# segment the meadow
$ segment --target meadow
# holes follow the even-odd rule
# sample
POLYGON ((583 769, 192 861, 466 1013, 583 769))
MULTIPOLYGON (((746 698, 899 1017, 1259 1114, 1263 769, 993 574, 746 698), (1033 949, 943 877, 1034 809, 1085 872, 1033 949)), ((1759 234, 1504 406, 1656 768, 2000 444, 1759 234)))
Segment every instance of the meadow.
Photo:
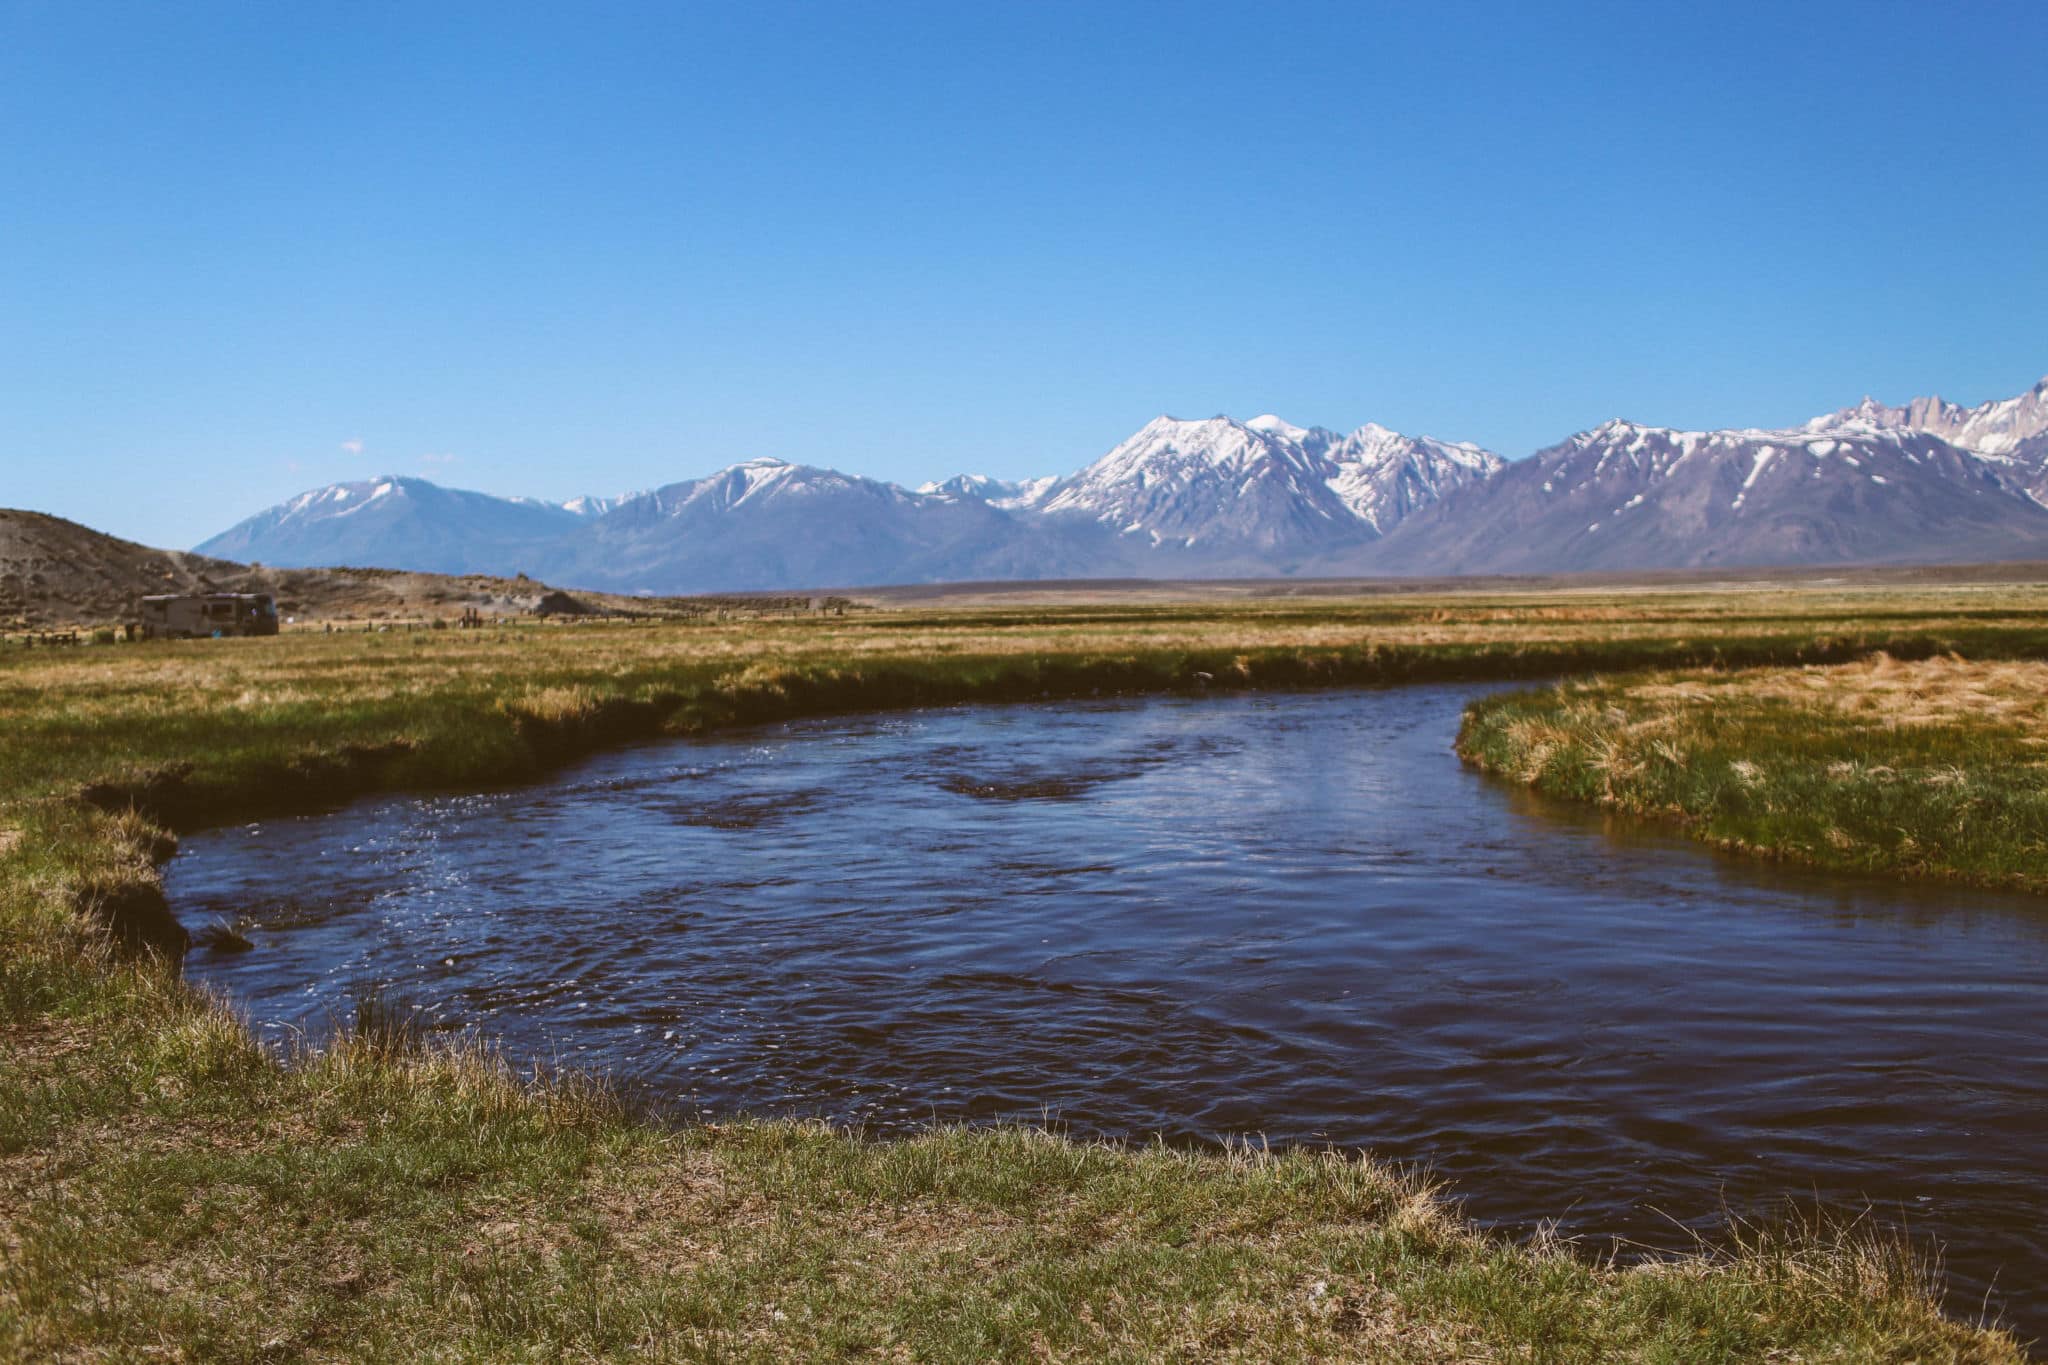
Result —
MULTIPOLYGON (((1984 693, 2020 697, 2048 651, 2048 610, 2026 585, 1467 594, 1316 601, 899 609, 779 621, 545 625, 0 652, 0 1354, 21 1358, 548 1358, 626 1353, 702 1357, 1605 1359, 2020 1359, 2010 1335, 1942 1313, 1928 1250, 1860 1226, 1737 1227, 1694 1256, 1624 1267, 1550 1238, 1516 1244, 1477 1233, 1425 1179, 1353 1154, 1182 1151, 1084 1143, 1025 1130, 941 1131, 887 1144, 802 1124, 666 1124, 629 1111, 598 1077, 511 1068, 481 1043, 427 1044, 373 1009, 329 1048, 279 1058, 149 949, 178 944, 156 874, 182 830, 330 804, 357 792, 514 783, 603 745, 822 712, 1034 698, 1462 679, 1594 679, 1484 707, 1467 723, 1467 753, 1546 789, 1616 801, 1636 780, 1596 733, 1651 713, 1705 716, 1734 680, 1870 674, 1927 668, 1924 698, 1954 693, 1965 661, 2014 661, 1984 693), (1559 706, 1586 756, 1537 734, 1559 706)), ((1960 781, 1894 783, 1950 801, 1988 801, 2001 744, 1951 716, 1910 731, 1930 764, 1947 744, 1960 781)), ((1996 881, 2032 854, 1976 853, 1966 874, 1996 881)), ((1813 762, 1890 766, 1814 742, 1813 762)), ((1975 829, 1983 804, 1928 808, 1975 829)), ((1784 725, 1833 726, 1833 715, 1794 709, 1784 725)), ((1698 750, 1637 765, 1698 768, 1698 750)), ((1842 864, 1937 870, 1927 858, 1842 864)), ((1686 809, 1667 792, 1628 809, 1686 809)), ((2032 733, 2037 708, 1996 735, 2032 733)), ((1642 744, 1693 742, 1645 730, 1642 744)))
POLYGON ((2048 893, 2048 662, 1971 661, 1951 654, 1909 663, 1881 653, 1865 662, 1821 667, 1662 671, 1613 679, 1567 682, 1537 692, 1488 698, 1469 710, 1459 741, 1460 753, 1483 768, 1543 792, 1674 823, 1695 837, 1729 849, 1851 872, 1941 877, 1994 888, 2048 893))

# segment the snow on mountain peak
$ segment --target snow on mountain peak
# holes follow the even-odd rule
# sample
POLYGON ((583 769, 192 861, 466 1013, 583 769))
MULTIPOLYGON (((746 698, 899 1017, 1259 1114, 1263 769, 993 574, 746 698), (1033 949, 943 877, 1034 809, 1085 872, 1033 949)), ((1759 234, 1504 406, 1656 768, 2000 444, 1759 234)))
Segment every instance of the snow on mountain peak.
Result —
POLYGON ((1310 435, 1309 429, 1297 426, 1274 414, 1268 413, 1253 418, 1244 424, 1246 428, 1257 432, 1277 435, 1291 441, 1300 442, 1310 435))
POLYGON ((601 516, 637 495, 628 494, 615 497, 601 497, 585 495, 571 499, 559 505, 561 509, 578 517, 587 519, 601 516))
POLYGON ((723 480, 735 495, 731 497, 729 505, 738 506, 762 491, 787 482, 799 467, 786 461, 770 457, 758 457, 738 463, 724 472, 723 480), (740 486, 735 489, 730 486, 735 478, 740 486))
POLYGON ((1092 465, 1057 485, 1037 505, 1049 513, 1087 514, 1127 535, 1144 534, 1156 544, 1175 542, 1187 547, 1221 538, 1272 545, 1289 539, 1342 540, 1381 535, 1409 513, 1476 478, 1486 477, 1505 462, 1475 446, 1451 446, 1368 423, 1348 436, 1264 414, 1246 423, 1224 416, 1198 420, 1158 417, 1092 465))
POLYGON ((1226 416, 1194 420, 1158 416, 1075 477, 1075 482, 1099 486, 1130 478, 1182 477, 1203 469, 1237 467, 1282 453, 1293 443, 1270 432, 1257 431, 1226 416))
POLYGON ((958 474, 942 481, 928 481, 918 486, 916 493, 928 496, 957 496, 983 498, 992 492, 1013 486, 983 473, 958 474))
POLYGON ((1051 487, 1060 481, 1055 477, 1041 477, 1017 481, 1005 480, 982 474, 961 474, 942 481, 927 481, 915 490, 920 496, 947 501, 975 501, 998 509, 1013 510, 1031 506, 1051 487))
POLYGON ((1852 425, 1923 431, 1981 456, 2009 456, 2021 443, 2048 432, 2048 376, 2028 391, 2012 398, 1992 400, 1969 409, 1936 396, 1914 398, 1901 408, 1885 405, 1868 396, 1855 406, 1810 419, 1802 429, 1819 432, 1852 425))

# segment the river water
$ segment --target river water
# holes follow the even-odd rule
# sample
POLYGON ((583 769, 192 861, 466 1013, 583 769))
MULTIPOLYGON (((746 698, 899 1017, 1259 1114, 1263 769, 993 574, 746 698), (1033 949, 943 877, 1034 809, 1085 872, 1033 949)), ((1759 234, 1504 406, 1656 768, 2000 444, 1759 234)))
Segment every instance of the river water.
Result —
POLYGON ((885 1132, 936 1121, 1049 1120, 1076 1133, 1345 1145, 1432 1167, 1481 1223, 1667 1246, 1785 1198, 1858 1210, 1943 1243, 1959 1312, 1990 1302, 2031 1336, 2048 1330, 2048 902, 1789 872, 1529 797, 1462 768, 1449 746, 1471 686, 949 709, 804 722, 610 753, 532 786, 492 793, 370 799, 334 812, 193 835, 166 871, 173 906, 187 924, 244 921, 252 952, 194 951, 188 973, 228 991, 270 1036, 327 1028, 371 984, 415 1002, 436 1027, 479 1029, 510 1052, 602 1070, 687 1112, 819 1115, 885 1132))

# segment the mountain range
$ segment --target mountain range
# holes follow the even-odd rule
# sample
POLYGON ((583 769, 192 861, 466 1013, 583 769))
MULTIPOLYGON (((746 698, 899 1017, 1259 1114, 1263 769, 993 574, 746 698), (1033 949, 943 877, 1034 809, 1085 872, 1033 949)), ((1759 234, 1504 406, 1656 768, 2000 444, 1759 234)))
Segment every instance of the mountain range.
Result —
POLYGON ((349 565, 448 573, 521 571, 567 586, 621 592, 668 593, 1000 579, 1557 572, 1574 570, 1977 561, 2048 556, 2048 378, 2023 395, 1970 408, 1927 397, 1893 408, 1870 399, 1790 428, 1684 431, 1613 420, 1522 459, 1369 424, 1347 434, 1265 417, 1158 418, 1075 474, 1011 482, 968 474, 911 489, 834 470, 761 457, 647 492, 555 504, 444 488, 423 479, 393 476, 313 490, 247 519, 196 548, 200 554, 280 566, 349 565))

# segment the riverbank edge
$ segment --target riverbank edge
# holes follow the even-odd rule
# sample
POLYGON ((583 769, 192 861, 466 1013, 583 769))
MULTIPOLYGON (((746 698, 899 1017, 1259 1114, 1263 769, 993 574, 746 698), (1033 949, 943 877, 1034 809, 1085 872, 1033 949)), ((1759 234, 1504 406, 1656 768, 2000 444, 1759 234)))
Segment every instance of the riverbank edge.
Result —
MULTIPOLYGON (((515 783, 616 744, 788 719, 939 705, 1243 689, 1515 680, 1646 667, 1846 662, 1882 650, 1900 658, 1928 657, 1963 643, 1951 632, 1800 640, 1600 641, 1579 644, 1306 648, 882 660, 847 666, 740 671, 710 684, 629 695, 607 691, 603 677, 500 696, 463 722, 502 730, 509 743, 444 745, 433 728, 231 769, 192 759, 107 773, 71 794, 31 802, 10 839, 0 838, 0 891, 14 943, 5 978, 7 1031, 21 1038, 56 1020, 83 1021, 101 1037, 246 1031, 219 1002, 201 998, 178 982, 166 959, 185 934, 164 905, 156 868, 174 852, 176 833, 255 816, 321 808, 370 792, 515 783), (109 926, 129 952, 109 954, 98 931, 109 926)), ((1646 1272, 1597 1265, 1561 1247, 1512 1248, 1476 1233, 1438 1206, 1424 1219, 1404 1197, 1407 1221, 1431 1224, 1430 1237, 1479 1261, 1515 1261, 1526 1274, 1564 1273, 1574 1292, 1630 1296, 1629 1285, 1657 1280, 1654 1314, 1631 1319, 1630 1337, 1587 1342, 1593 1353, 1661 1354, 1662 1328, 1705 1307, 1683 1302, 1689 1285, 1706 1299, 1725 1286, 1754 1311, 1784 1314, 1787 1295, 1828 1324, 1818 1339, 1911 1356, 1936 1346, 1952 1359, 2020 1359, 2008 1334, 1942 1319, 1921 1265, 1899 1248, 1854 1230, 1787 1245, 1708 1252, 1646 1272)), ((587 1114, 588 1080, 557 1075, 518 1083, 519 1100, 542 1114, 574 1110, 577 1123, 636 1126, 601 1102, 587 1114)), ((343 1046, 349 1068, 385 1071, 392 1086, 419 1068, 479 1067, 480 1084, 509 1083, 497 1062, 441 1056, 427 1062, 405 1050, 343 1046)), ((2034 657, 2048 652, 2039 631, 1972 631, 1971 647, 2034 657)), ((1187 1180, 1243 1180, 1243 1163, 1174 1156, 1187 1180)), ((977 1142, 996 1154, 1009 1136, 963 1134, 953 1156, 970 1161, 977 1142)), ((1134 1147, 1115 1159, 1141 1163, 1156 1158, 1134 1147)), ((217 1057, 198 1069, 197 1085, 219 1069, 217 1057)), ((855 1134, 821 1139, 866 1148, 855 1134)), ((315 1076, 324 1062, 309 1058, 299 1074, 315 1076)))
MULTIPOLYGON (((1869 811, 1920 768, 1889 752, 1882 738, 1865 738, 1856 763, 1828 755, 1839 774, 1822 781, 1815 772, 1787 773, 1799 760, 1762 736, 1743 736, 1739 717, 1712 740, 1687 745, 1631 743, 1630 728, 1644 721, 1644 707, 1631 708, 1626 685, 1681 683, 1698 670, 1674 667, 1604 681, 1562 683, 1479 698, 1464 711, 1454 749, 1462 760, 1479 771, 1558 800, 1610 810, 1734 855, 1857 876, 1942 882, 2001 892, 2048 896, 2048 874, 2034 845, 2007 844, 1967 859, 1945 851, 1948 827, 1961 818, 1954 800, 1886 801, 1884 837, 1868 837, 1869 811)), ((1982 766, 1960 750, 1932 775, 1939 794, 1951 791, 1982 766)), ((1740 678, 1716 677, 1727 697, 1715 699, 1721 714, 1743 703, 1740 678)), ((1785 666, 1734 670, 1761 678, 1791 671, 1785 666)), ((1985 818, 1978 828, 2001 832, 2007 827, 1985 818)))

